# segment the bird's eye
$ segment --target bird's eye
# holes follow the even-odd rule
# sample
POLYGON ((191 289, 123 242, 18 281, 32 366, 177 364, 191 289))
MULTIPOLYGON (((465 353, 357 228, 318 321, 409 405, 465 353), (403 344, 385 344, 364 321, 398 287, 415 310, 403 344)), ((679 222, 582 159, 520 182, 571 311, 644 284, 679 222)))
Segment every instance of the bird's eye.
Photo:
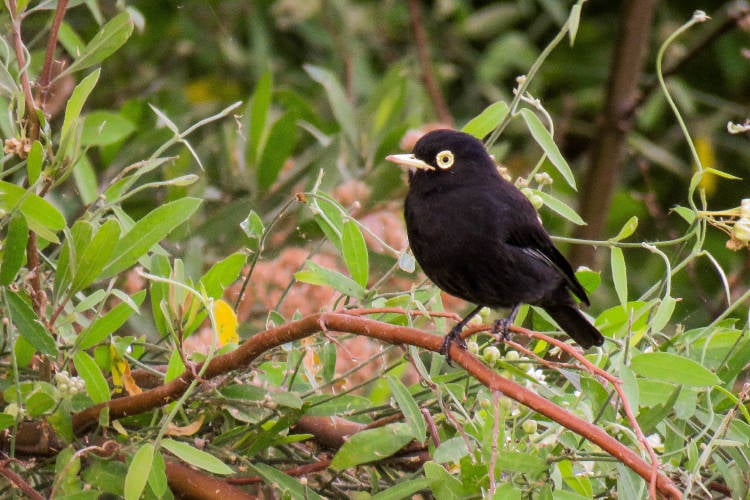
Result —
POLYGON ((452 167, 454 163, 454 157, 453 153, 449 150, 445 150, 440 152, 436 156, 436 162, 438 167, 442 169, 448 169, 452 167))

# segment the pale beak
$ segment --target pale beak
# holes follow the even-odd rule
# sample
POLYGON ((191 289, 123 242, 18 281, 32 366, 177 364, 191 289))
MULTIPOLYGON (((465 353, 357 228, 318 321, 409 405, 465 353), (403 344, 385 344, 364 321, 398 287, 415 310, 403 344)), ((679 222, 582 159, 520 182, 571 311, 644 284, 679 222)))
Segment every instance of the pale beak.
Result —
POLYGON ((398 154, 394 155, 390 155, 385 158, 388 161, 411 168, 415 169, 430 170, 435 170, 435 168, 423 161, 418 159, 412 154, 398 154))

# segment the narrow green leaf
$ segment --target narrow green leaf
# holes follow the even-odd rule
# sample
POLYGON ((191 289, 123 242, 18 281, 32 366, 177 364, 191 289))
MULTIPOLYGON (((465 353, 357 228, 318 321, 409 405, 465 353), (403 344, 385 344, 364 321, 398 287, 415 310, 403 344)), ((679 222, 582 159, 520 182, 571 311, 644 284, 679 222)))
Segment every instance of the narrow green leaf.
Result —
POLYGON ((78 257, 75 275, 72 282, 72 286, 73 292, 78 292, 93 282, 98 276, 109 261, 119 237, 120 229, 119 224, 116 219, 110 218, 100 227, 91 241, 78 257))
POLYGON ((721 380, 718 376, 693 360, 672 353, 660 352, 652 352, 638 355, 633 357, 630 365, 633 371, 639 375, 645 377, 692 387, 705 387, 720 384, 721 380))
POLYGON ((732 180, 742 180, 742 178, 726 172, 717 169, 712 167, 708 167, 703 170, 704 174, 712 174, 724 178, 732 180))
POLYGON ((562 460, 557 463, 557 466, 565 483, 573 490, 587 498, 591 498, 593 494, 593 489, 590 480, 585 476, 580 475, 574 472, 573 465, 569 460, 562 460))
POLYGON ((358 135, 354 111, 352 105, 347 98, 344 90, 334 74, 322 68, 307 64, 303 66, 305 70, 310 76, 314 80, 323 86, 325 90, 335 118, 345 136, 352 145, 358 145, 357 135, 358 135))
POLYGON ((677 301, 676 299, 670 296, 668 296, 661 300, 650 322, 649 326, 653 332, 661 332, 663 328, 667 325, 673 314, 677 301))
POLYGON ((271 466, 259 462, 255 462, 249 466, 276 492, 283 493, 283 498, 287 498, 311 500, 322 500, 324 499, 306 485, 301 484, 299 479, 288 475, 271 466))
POLYGON ((478 115, 469 121, 461 130, 481 140, 486 136, 505 119, 509 111, 508 105, 503 101, 497 101, 487 107, 478 115))
POLYGON ((72 175, 82 203, 85 204, 91 204, 96 200, 99 192, 98 182, 95 171, 86 154, 80 156, 78 161, 73 168, 72 175))
POLYGON ((631 408, 636 409, 640 407, 640 395, 638 382, 631 368, 627 364, 620 367, 619 375, 622 381, 622 385, 623 391, 631 408))
POLYGON ((623 253, 621 249, 617 247, 612 247, 610 260, 612 276, 615 289, 619 300, 623 308, 627 302, 628 291, 627 274, 626 266, 623 253))
POLYGON ((200 282, 203 286, 207 295, 215 299, 220 298, 225 288, 237 279, 245 262, 246 256, 241 252, 237 252, 216 263, 201 277, 200 282))
MULTIPOLYGON (((131 315, 135 312, 131 306, 126 302, 122 302, 111 309, 105 314, 91 323, 78 337, 78 348, 83 350, 92 347, 101 342, 124 324, 131 315)), ((132 299, 139 307, 145 298, 146 294, 146 290, 142 290, 132 295, 132 299)))
POLYGON ((124 45, 132 33, 134 26, 129 14, 125 11, 116 16, 99 29, 97 33, 94 37, 83 49, 80 54, 71 65, 66 68, 60 76, 85 69, 101 62, 111 55, 123 45, 124 45))
POLYGON ((6 212, 11 212, 17 208, 25 216, 29 229, 45 239, 54 243, 60 243, 55 233, 65 228, 65 219, 58 209, 44 199, 30 191, 26 190, 19 186, 0 180, 0 208, 6 212))
POLYGON ((411 441, 413 437, 411 430, 407 424, 399 422, 359 432, 351 436, 337 452, 331 462, 330 467, 335 470, 341 470, 361 464, 383 459, 395 453, 411 441))
POLYGON ((83 351, 77 351, 73 357, 73 361, 79 376, 86 382, 86 391, 93 401, 98 404, 110 400, 110 392, 107 382, 100 369, 92 357, 83 351))
POLYGON ((343 229, 343 218, 342 214, 346 211, 335 201, 321 198, 317 198, 314 202, 319 211, 314 214, 314 218, 316 222, 328 239, 337 249, 341 250, 341 236, 343 229))
POLYGON ((58 38, 60 43, 68 54, 73 58, 77 57, 83 50, 86 44, 67 22, 63 21, 58 32, 58 38))
POLYGON ((576 189, 575 179, 569 166, 559 150, 552 136, 535 113, 531 109, 525 108, 521 108, 520 113, 533 137, 542 149, 550 161, 566 181, 571 188, 576 189))
POLYGON ((533 193, 539 196, 543 201, 546 206, 564 218, 578 225, 586 225, 586 223, 575 211, 575 210, 557 198, 543 191, 532 189, 533 193))
POLYGON ((7 289, 6 294, 8 310, 11 320, 15 326, 20 336, 41 353, 53 356, 57 355, 57 348, 55 340, 50 333, 46 330, 33 310, 19 294, 7 289))
POLYGON ((257 83, 251 99, 248 105, 248 112, 250 119, 248 145, 248 160, 251 165, 256 165, 258 161, 265 133, 268 112, 271 102, 273 83, 271 71, 266 71, 260 78, 257 83))
POLYGON ((63 124, 61 130, 61 141, 65 142, 70 140, 70 135, 74 130, 77 124, 84 104, 86 100, 96 84, 100 75, 101 69, 96 69, 89 74, 76 86, 67 102, 63 124))
POLYGON ((33 142, 27 158, 27 173, 29 185, 35 184, 41 172, 44 158, 44 153, 42 145, 38 140, 33 141, 33 142))
POLYGON ((103 146, 115 143, 120 141, 132 134, 135 130, 135 126, 132 122, 121 115, 110 111, 99 110, 87 114, 84 119, 81 137, 81 144, 85 146, 103 146))
POLYGON ((124 489, 124 496, 126 500, 137 500, 141 497, 147 483, 154 458, 155 450, 154 445, 149 442, 144 442, 137 450, 128 468, 125 480, 124 489))
POLYGON ((360 286, 366 287, 369 277, 369 263, 367 246, 361 231, 357 223, 351 220, 349 220, 343 223, 342 232, 342 251, 344 260, 351 276, 360 286))
POLYGON ((148 479, 148 484, 151 490, 154 494, 155 498, 165 498, 172 497, 171 492, 167 496, 168 488, 168 481, 166 473, 166 465, 162 453, 155 453, 148 479))
POLYGON ((638 225, 638 220, 637 216, 631 216, 628 220, 622 227, 619 232, 611 241, 620 241, 627 238, 633 234, 638 225))
POLYGON ((443 466, 435 462, 432 461, 424 463, 423 469, 425 476, 430 482, 430 489, 437 499, 460 498, 464 496, 462 482, 447 471, 443 466))
POLYGON ((587 0, 580 0, 572 6, 568 19, 567 24, 570 47, 574 45, 578 30, 580 21, 580 17, 583 3, 587 0))
POLYGON ((14 280, 24 261, 26 253, 26 247, 28 240, 28 228, 25 217, 20 213, 15 213, 9 221, 7 231, 3 245, 2 261, 0 264, 0 285, 7 286, 14 280))
POLYGON ((409 427, 412 434, 412 438, 420 442, 424 440, 426 433, 426 426, 424 417, 418 405, 404 384, 396 377, 389 375, 387 379, 391 392, 409 427))
POLYGON ((302 282, 311 284, 331 287, 348 296, 360 299, 364 298, 366 291, 362 286, 348 277, 334 270, 328 269, 318 265, 311 261, 307 261, 303 269, 294 274, 296 280, 302 282))
POLYGON ((255 239, 260 239, 265 231, 265 227, 261 217, 252 209, 244 221, 240 222, 240 227, 248 238, 255 239))
POLYGON ((215 474, 225 475, 234 474, 233 470, 223 462, 214 456, 206 452, 200 450, 184 442, 178 441, 171 439, 166 439, 161 442, 162 447, 186 462, 197 467, 215 474))
POLYGON ((260 189, 268 189, 275 182, 284 163, 291 154, 296 143, 296 117, 293 113, 289 112, 283 115, 275 122, 271 128, 257 167, 257 178, 260 189))
POLYGON ((118 242, 114 249, 115 259, 109 262, 102 272, 102 277, 110 277, 128 268, 164 238, 173 230, 191 217, 201 203, 201 199, 186 197, 160 206, 152 211, 137 222, 118 242))
POLYGON ((397 484, 379 492, 371 497, 371 500, 400 500, 406 498, 411 498, 413 494, 417 493, 422 490, 430 490, 431 481, 425 478, 418 478, 399 481, 397 484))
POLYGON ((692 209, 685 207, 679 206, 675 206, 670 210, 681 216, 688 224, 692 224, 695 219, 696 215, 692 209))

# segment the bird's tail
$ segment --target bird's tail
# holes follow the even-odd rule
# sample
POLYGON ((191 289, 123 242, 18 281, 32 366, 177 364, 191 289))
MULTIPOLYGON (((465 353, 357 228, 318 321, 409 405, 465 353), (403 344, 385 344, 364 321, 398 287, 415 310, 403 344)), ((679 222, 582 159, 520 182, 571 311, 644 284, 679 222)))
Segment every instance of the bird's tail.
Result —
POLYGON ((603 336, 582 314, 577 307, 570 305, 561 305, 557 306, 545 306, 544 308, 565 332, 584 348, 588 348, 594 345, 599 346, 603 344, 604 340, 603 336))

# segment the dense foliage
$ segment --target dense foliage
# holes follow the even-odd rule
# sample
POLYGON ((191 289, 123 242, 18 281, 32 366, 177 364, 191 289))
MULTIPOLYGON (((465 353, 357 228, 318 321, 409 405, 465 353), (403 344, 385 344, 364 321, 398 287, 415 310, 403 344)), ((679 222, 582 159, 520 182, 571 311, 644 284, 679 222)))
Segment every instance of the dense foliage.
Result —
MULTIPOLYGON (((748 12, 732 1, 703 17, 700 2, 666 2, 655 12, 643 70, 623 122, 609 123, 600 117, 614 80, 610 61, 626 11, 610 2, 520 1, 495 3, 289 0, 246 2, 64 2, 7 0, 1 14, 0 131, 5 146, 0 169, 0 309, 2 317, 2 494, 97 498, 104 493, 132 498, 188 495, 182 463, 223 495, 259 490, 294 497, 407 496, 525 498, 647 497, 654 488, 627 459, 581 436, 573 419, 594 423, 647 463, 658 456, 661 478, 689 496, 746 498, 750 487, 750 339, 748 335, 750 207, 747 130, 743 98, 750 89, 750 66, 745 51, 748 12), (411 345, 390 345, 368 337, 395 339, 389 324, 442 334, 469 305, 439 293, 416 269, 405 238, 400 206, 405 189, 403 173, 384 161, 385 155, 410 149, 419 132, 439 126, 460 128, 485 140, 505 174, 524 190, 562 249, 597 248, 593 257, 578 256, 579 278, 593 298, 587 313, 609 340, 579 359, 572 349, 522 332, 503 345, 484 332, 470 340, 468 348, 498 375, 568 411, 560 418, 541 413, 495 390, 475 371, 447 365, 441 355, 411 345), (621 129, 624 144, 601 234, 587 239, 567 237, 586 223, 576 211, 583 199, 605 196, 605 187, 582 182, 606 127, 621 129), (368 318, 363 325, 335 331, 321 311, 368 318), (255 352, 266 338, 282 339, 255 352)), ((516 323, 555 336, 556 328, 542 311, 524 306, 516 323)))

